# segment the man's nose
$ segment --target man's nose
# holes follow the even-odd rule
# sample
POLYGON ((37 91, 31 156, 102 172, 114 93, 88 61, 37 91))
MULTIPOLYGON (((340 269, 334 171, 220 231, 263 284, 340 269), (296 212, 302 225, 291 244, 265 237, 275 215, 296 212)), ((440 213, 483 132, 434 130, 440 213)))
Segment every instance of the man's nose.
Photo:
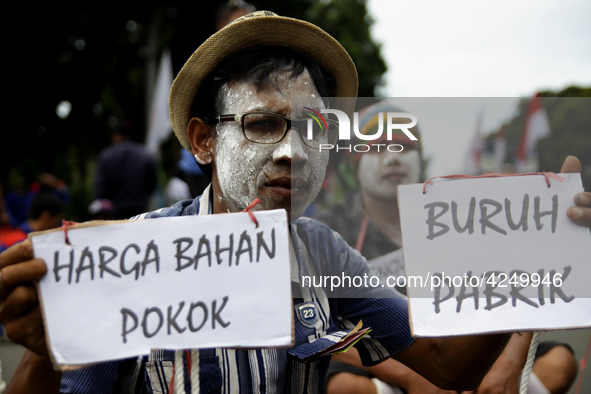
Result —
POLYGON ((300 136, 298 131, 294 128, 290 128, 285 136, 281 141, 279 146, 273 153, 273 158, 274 162, 287 161, 293 166, 299 165, 308 162, 308 154, 300 136))
POLYGON ((386 151, 382 153, 384 157, 383 160, 383 164, 392 166, 399 165, 401 164, 400 157, 400 153, 386 151))

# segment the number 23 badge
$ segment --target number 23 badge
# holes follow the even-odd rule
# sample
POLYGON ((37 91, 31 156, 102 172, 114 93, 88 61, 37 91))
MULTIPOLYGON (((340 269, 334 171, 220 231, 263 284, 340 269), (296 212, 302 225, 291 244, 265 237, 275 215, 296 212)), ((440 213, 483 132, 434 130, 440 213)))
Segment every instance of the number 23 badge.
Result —
POLYGON ((309 302, 301 304, 295 306, 296 314, 298 318, 302 324, 308 327, 313 327, 318 319, 318 312, 316 306, 313 302, 309 302))

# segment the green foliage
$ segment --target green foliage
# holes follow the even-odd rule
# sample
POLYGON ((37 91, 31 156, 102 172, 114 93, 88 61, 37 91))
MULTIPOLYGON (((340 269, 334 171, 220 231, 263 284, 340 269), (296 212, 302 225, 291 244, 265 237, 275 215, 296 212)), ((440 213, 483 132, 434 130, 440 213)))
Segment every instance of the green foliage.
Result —
POLYGON ((334 0, 329 2, 314 2, 305 15, 305 19, 320 26, 339 41, 345 47, 356 65, 359 76, 359 97, 374 97, 375 88, 380 84, 381 78, 387 69, 381 54, 380 45, 374 42, 371 37, 370 28, 373 21, 367 11, 365 2, 357 0, 334 0))
MULTIPOLYGON (((1 26, 4 39, 2 45, 4 78, 0 79, 0 87, 9 99, 2 108, 8 123, 4 125, 5 146, 0 157, 0 182, 8 192, 8 175, 16 169, 30 184, 41 172, 50 172, 66 181, 77 200, 71 208, 71 218, 84 218, 90 198, 93 173, 85 169, 92 168, 100 151, 110 143, 111 127, 119 120, 125 119, 133 123, 139 131, 136 139, 143 140, 146 127, 147 82, 163 48, 171 48, 174 73, 178 72, 186 60, 205 39, 215 32, 214 12, 224 1, 177 0, 173 1, 106 1, 98 2, 48 2, 31 5, 25 2, 8 2, 3 13, 8 21, 1 26), (65 119, 58 118, 54 110, 61 100, 68 100, 72 105, 72 113, 65 119)), ((258 10, 268 9, 281 15, 309 20, 325 29, 344 45, 357 65, 360 76, 360 95, 371 97, 386 68, 378 45, 371 40, 370 23, 364 1, 352 0, 317 1, 307 0, 252 2, 258 10)), ((164 151, 163 160, 168 164, 170 153, 164 151)), ((168 144, 172 150, 178 145, 168 144)))

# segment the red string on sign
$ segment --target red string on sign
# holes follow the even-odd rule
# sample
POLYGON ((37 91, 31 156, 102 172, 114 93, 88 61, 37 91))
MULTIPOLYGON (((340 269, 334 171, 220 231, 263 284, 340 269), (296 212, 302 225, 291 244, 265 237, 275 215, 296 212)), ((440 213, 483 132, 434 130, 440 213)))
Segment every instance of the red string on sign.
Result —
POLYGON ((427 184, 433 185, 432 180, 437 178, 450 179, 467 179, 484 178, 507 177, 521 176, 542 175, 544 176, 546 183, 549 189, 551 187, 550 178, 554 179, 561 182, 564 178, 561 176, 551 172, 539 172, 535 173, 513 174, 487 173, 475 176, 469 175, 459 175, 437 176, 430 178, 423 183, 423 194, 426 194, 426 190, 427 184))
POLYGON ((355 247, 355 249, 361 253, 361 250, 363 246, 366 234, 369 217, 369 216, 366 210, 364 213, 364 217, 363 217, 355 247))
POLYGON ((68 234, 68 230, 69 226, 74 225, 79 223, 71 221, 67 221, 64 219, 62 219, 62 224, 61 228, 64 232, 65 236, 65 243, 69 245, 71 244, 69 240, 68 234))
POLYGON ((584 358, 580 360, 580 367, 579 376, 575 393, 578 394, 580 393, 581 386, 585 370, 590 353, 591 349, 591 338, 590 336, 587 346, 584 358))
POLYGON ((258 198, 256 198, 241 212, 245 212, 248 213, 252 221, 255 223, 256 227, 257 229, 258 227, 258 222, 253 212, 252 211, 253 208, 261 202, 262 201, 258 198))
POLYGON ((173 366, 171 380, 170 380, 168 393, 174 393, 174 379, 175 373, 176 363, 173 363, 173 366))
POLYGON ((191 354, 189 349, 185 350, 185 355, 187 362, 187 367, 188 371, 191 371, 192 365, 191 354))

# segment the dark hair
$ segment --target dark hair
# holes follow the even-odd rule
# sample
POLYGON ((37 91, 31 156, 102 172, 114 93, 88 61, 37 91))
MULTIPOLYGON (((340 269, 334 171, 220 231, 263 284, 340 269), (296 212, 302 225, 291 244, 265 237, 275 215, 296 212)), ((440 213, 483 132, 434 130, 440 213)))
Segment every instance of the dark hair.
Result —
POLYGON ((290 78, 295 78, 307 70, 313 82, 316 89, 321 97, 334 97, 336 90, 336 79, 318 64, 298 52, 283 47, 262 47, 242 51, 225 60, 217 67, 215 71, 206 77, 196 95, 191 108, 191 117, 198 117, 203 119, 208 123, 213 123, 221 105, 221 89, 226 83, 231 82, 253 83, 260 89, 267 85, 278 86, 278 80, 280 72, 291 72, 290 78))
POLYGON ((38 219, 44 211, 49 211, 53 215, 64 211, 66 207, 65 203, 56 195, 51 191, 47 191, 43 190, 35 194, 28 209, 28 219, 38 219))

